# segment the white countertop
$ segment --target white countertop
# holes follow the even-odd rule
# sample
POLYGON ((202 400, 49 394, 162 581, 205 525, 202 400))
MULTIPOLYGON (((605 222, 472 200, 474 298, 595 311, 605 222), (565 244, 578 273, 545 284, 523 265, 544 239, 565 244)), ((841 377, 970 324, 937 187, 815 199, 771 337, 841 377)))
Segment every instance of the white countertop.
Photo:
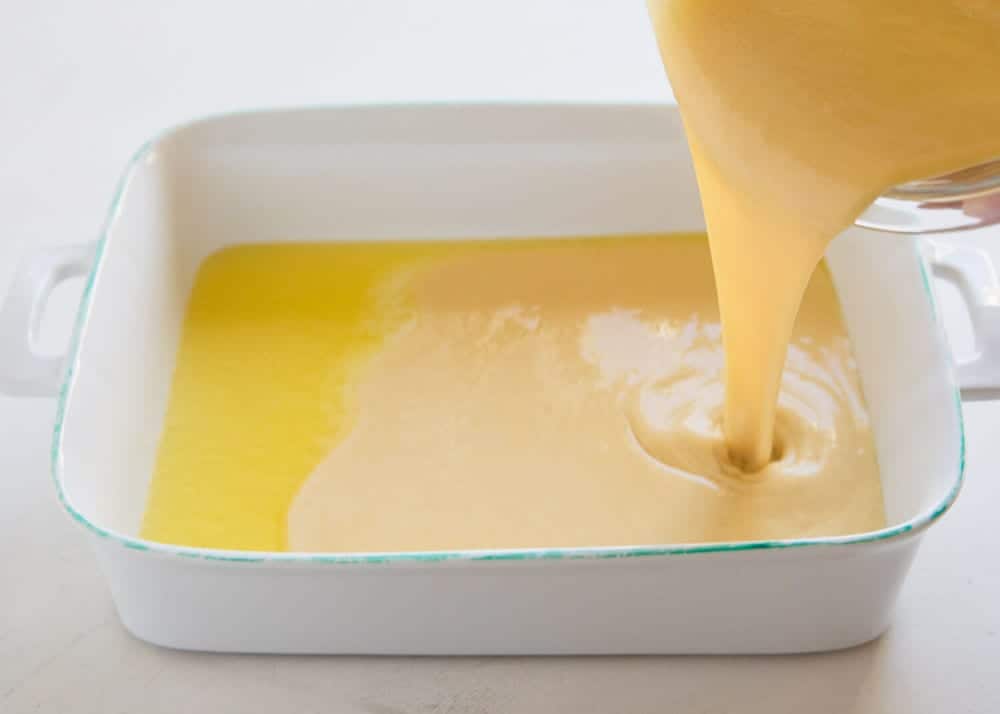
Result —
MULTIPOLYGON (((95 712, 367 712, 378 714, 409 712, 763 712, 956 714, 1000 711, 1000 529, 994 512, 1000 508, 1000 404, 965 404, 969 455, 966 486, 956 506, 928 535, 905 587, 891 632, 868 646, 829 655, 746 658, 491 658, 445 659, 219 656, 161 650, 134 640, 119 625, 110 598, 82 532, 57 506, 47 461, 54 406, 51 401, 0 398, 0 712, 95 712)), ((660 100, 669 98, 640 0, 335 0, 279 3, 115 2, 62 3, 48 0, 5 5, 0 31, 0 292, 4 293, 17 256, 35 244, 86 241, 98 232, 116 180, 131 152, 154 132, 190 117, 237 108, 358 101, 465 99, 660 100)), ((66 338, 75 290, 58 291, 43 329, 43 343, 58 347, 66 338)), ((1000 259, 1000 230, 977 239, 1000 259)), ((946 300, 944 317, 957 324, 958 307, 946 300)))

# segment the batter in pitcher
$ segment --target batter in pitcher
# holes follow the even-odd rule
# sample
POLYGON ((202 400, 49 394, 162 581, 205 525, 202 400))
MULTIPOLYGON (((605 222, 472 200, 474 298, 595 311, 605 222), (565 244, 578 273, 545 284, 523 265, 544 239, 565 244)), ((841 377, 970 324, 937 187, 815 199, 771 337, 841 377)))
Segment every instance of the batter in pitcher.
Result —
POLYGON ((663 59, 682 112, 697 174, 708 228, 722 320, 727 365, 724 428, 729 461, 748 473, 758 472, 781 453, 784 437, 776 405, 786 347, 802 294, 827 245, 887 188, 909 181, 941 175, 1000 157, 1000 3, 988 0, 648 0, 663 59))

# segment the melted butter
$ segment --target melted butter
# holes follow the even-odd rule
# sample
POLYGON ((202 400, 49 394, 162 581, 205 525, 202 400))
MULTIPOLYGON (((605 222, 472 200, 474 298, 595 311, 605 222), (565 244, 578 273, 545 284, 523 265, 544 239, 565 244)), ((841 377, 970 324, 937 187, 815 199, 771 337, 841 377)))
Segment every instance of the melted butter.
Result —
MULTIPOLYGON (((887 188, 904 182, 944 174, 1000 157, 1000 93, 995 90, 1000 70, 1000 2, 980 0, 648 0, 661 52, 684 118, 709 231, 726 351, 726 371, 723 422, 729 457, 747 471, 758 471, 795 444, 799 428, 785 418, 779 386, 795 315, 810 276, 829 242, 887 188)), ((688 450, 674 433, 650 434, 649 448, 671 462, 683 463, 688 450)), ((712 461, 701 458, 698 468, 712 470, 712 461)), ((793 372, 798 359, 793 351, 788 361, 793 372)), ((708 446, 693 449, 703 457, 708 446)))
POLYGON ((141 535, 152 540, 191 546, 256 550, 283 550, 285 546, 285 513, 304 478, 348 429, 353 411, 351 389, 359 367, 378 350, 384 339, 407 320, 406 305, 382 298, 375 290, 405 265, 434 252, 433 246, 407 243, 388 251, 363 251, 311 245, 274 245, 230 248, 213 255, 201 265, 188 304, 141 535))

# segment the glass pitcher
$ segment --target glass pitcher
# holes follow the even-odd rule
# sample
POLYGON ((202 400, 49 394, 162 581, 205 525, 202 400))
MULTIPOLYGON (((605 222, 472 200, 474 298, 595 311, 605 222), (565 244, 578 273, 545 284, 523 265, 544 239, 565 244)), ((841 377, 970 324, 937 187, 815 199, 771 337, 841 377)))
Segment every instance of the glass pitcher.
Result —
POLYGON ((892 188, 875 201, 855 223, 861 227, 896 233, 923 234, 978 228, 1000 223, 1000 158, 980 165, 943 176, 903 184, 892 188))

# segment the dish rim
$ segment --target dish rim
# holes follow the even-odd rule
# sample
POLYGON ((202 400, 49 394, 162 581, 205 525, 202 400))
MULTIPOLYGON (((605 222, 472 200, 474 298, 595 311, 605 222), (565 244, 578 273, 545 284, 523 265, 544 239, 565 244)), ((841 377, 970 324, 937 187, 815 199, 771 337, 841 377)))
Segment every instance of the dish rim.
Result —
MULTIPOLYGON (((594 560, 717 553, 731 553, 880 543, 919 533, 941 517, 952 506, 964 482, 966 443, 960 392, 955 381, 953 359, 947 347, 943 352, 957 416, 959 456, 955 481, 946 496, 933 507, 897 525, 863 533, 839 536, 709 543, 549 548, 315 553, 310 552, 252 551, 204 548, 158 542, 132 536, 99 525, 80 512, 69 499, 64 487, 63 432, 67 405, 74 386, 81 340, 90 313, 94 288, 100 273, 109 234, 119 216, 126 191, 142 164, 162 141, 196 125, 253 115, 350 110, 354 109, 387 110, 415 109, 444 110, 474 107, 481 109, 557 109, 565 111, 604 109, 633 110, 677 106, 670 102, 636 102, 490 101, 470 102, 432 101, 428 102, 346 103, 248 109, 213 114, 169 127, 142 144, 127 163, 119 179, 97 241, 94 261, 86 278, 70 340, 64 375, 58 394, 50 455, 50 467, 60 504, 74 520, 99 537, 133 550, 184 558, 237 563, 362 564, 406 563, 421 564, 454 561, 594 560)), ((918 241, 913 242, 913 253, 936 326, 935 339, 941 342, 944 338, 927 267, 920 254, 918 241)))

